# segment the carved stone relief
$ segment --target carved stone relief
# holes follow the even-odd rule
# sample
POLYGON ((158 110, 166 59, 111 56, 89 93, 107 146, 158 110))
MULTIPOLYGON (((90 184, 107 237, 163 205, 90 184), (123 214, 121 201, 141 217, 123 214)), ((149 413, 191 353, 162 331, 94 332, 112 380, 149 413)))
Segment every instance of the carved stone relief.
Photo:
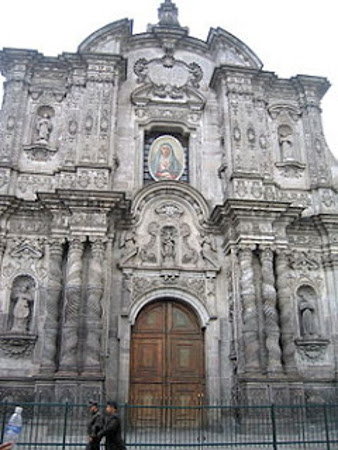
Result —
POLYGON ((204 97, 198 90, 199 84, 203 77, 203 72, 201 67, 195 62, 188 63, 184 61, 175 59, 172 54, 167 53, 161 58, 156 58, 149 60, 143 57, 135 62, 134 67, 134 72, 137 77, 137 82, 142 85, 132 93, 132 100, 135 105, 142 106, 152 102, 157 103, 170 100, 171 102, 184 104, 195 109, 200 110, 204 107, 205 101, 204 97))
POLYGON ((10 279, 16 274, 22 272, 34 274, 40 281, 46 278, 48 271, 46 266, 46 262, 44 258, 44 248, 45 242, 43 238, 39 239, 35 238, 30 239, 18 238, 9 242, 4 258, 2 275, 5 285, 8 285, 10 279))
POLYGON ((193 267, 218 269, 219 265, 216 246, 210 233, 203 231, 197 231, 194 225, 194 232, 191 224, 189 225, 190 220, 186 218, 181 207, 173 202, 168 204, 163 203, 155 208, 155 217, 146 226, 142 225, 142 235, 140 230, 127 230, 122 232, 120 240, 120 248, 122 249, 121 266, 126 264, 130 265, 149 265, 153 267, 163 265, 166 267, 193 267))

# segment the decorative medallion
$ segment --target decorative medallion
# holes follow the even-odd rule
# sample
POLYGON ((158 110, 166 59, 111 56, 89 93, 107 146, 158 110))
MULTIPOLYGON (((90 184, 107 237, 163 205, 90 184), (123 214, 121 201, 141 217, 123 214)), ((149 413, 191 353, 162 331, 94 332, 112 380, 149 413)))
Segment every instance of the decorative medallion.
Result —
POLYGON ((185 165, 184 156, 184 150, 180 142, 172 136, 168 135, 164 135, 156 139, 151 146, 148 159, 148 165, 150 174, 153 179, 157 181, 164 180, 179 180, 183 173, 185 165))

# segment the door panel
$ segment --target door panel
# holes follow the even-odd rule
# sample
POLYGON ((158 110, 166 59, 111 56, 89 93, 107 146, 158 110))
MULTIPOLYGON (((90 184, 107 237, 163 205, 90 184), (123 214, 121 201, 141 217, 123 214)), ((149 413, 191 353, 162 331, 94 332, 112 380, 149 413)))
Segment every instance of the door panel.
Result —
POLYGON ((132 330, 131 349, 130 398, 131 404, 142 405, 162 405, 188 407, 177 410, 159 410, 143 408, 133 412, 133 422, 156 425, 163 424, 175 426, 198 425, 200 418, 200 409, 195 407, 199 405, 204 392, 204 346, 203 333, 196 317, 190 309, 180 303, 173 300, 166 300, 150 304, 141 311, 132 330))
POLYGON ((164 369, 164 355, 163 353, 164 341, 161 337, 147 338, 137 337, 134 341, 132 354, 133 380, 136 382, 140 380, 148 379, 154 382, 161 382, 164 369))
POLYGON ((149 406, 158 406, 164 395, 163 389, 164 387, 162 383, 157 384, 145 383, 140 384, 136 383, 133 386, 133 393, 130 400, 132 405, 136 405, 136 407, 130 410, 131 421, 133 424, 149 426, 160 426, 164 425, 164 409, 153 408, 149 408, 149 406), (146 406, 145 408, 140 408, 139 405, 146 406))
POLYGON ((201 357, 201 340, 184 339, 181 337, 174 336, 169 339, 169 345, 170 359, 171 363, 169 368, 168 366, 169 376, 174 380, 182 380, 182 378, 187 380, 191 379, 195 380, 201 378, 203 375, 203 360, 201 357))
POLYGON ((173 409, 172 412, 171 422, 177 427, 193 427, 201 425, 201 416, 202 412, 201 405, 202 396, 201 389, 201 384, 199 383, 191 384, 193 383, 173 383, 171 386, 171 397, 174 405, 180 406, 181 408, 173 409))

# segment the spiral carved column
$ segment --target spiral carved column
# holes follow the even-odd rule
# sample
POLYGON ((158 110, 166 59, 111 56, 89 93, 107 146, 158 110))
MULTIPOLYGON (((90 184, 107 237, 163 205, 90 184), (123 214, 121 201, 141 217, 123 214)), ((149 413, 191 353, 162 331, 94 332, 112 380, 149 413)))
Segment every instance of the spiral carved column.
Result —
POLYGON ((269 248, 264 248, 260 255, 262 272, 262 296, 263 302, 264 322, 266 339, 267 359, 267 373, 278 373, 282 371, 281 358, 281 351, 279 343, 280 336, 280 332, 278 320, 277 303, 277 295, 275 287, 274 264, 273 266, 274 252, 269 248))
POLYGON ((84 369, 85 372, 97 372, 101 369, 100 364, 102 324, 102 307, 103 285, 103 261, 104 243, 100 240, 91 241, 91 255, 88 268, 88 276, 89 280, 87 285, 86 298, 86 331, 85 346, 84 369))
POLYGON ((78 334, 81 299, 82 267, 83 261, 82 261, 84 246, 80 239, 74 239, 70 242, 68 256, 65 293, 64 322, 63 321, 62 340, 60 366, 60 371, 71 372, 77 370, 78 360, 78 348, 79 338, 78 334))
POLYGON ((282 360, 284 367, 285 373, 296 373, 295 354, 296 350, 294 340, 293 313, 291 293, 288 283, 288 276, 289 270, 287 254, 283 251, 278 251, 276 261, 277 286, 278 304, 278 308, 280 312, 281 338, 282 352, 282 360))
POLYGON ((63 240, 56 240, 49 243, 49 277, 47 293, 46 308, 47 314, 44 329, 44 345, 43 349, 41 371, 54 372, 56 367, 56 361, 58 338, 58 332, 60 304, 60 300, 62 288, 62 270, 63 248, 63 240))
POLYGON ((247 247, 244 247, 239 250, 239 259, 241 272, 240 285, 241 289, 242 307, 243 331, 245 366, 246 372, 256 372, 260 370, 259 348, 258 329, 258 320, 256 302, 253 265, 253 254, 251 248, 247 247))

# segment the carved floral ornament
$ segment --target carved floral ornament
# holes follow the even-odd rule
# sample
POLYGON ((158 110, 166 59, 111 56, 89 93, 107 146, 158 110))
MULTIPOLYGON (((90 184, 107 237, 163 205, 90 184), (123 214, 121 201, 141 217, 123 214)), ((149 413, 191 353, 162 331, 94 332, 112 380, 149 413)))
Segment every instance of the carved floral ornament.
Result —
POLYGON ((183 104, 187 104, 194 109, 199 110, 203 109, 205 102, 205 98, 199 91, 199 84, 203 77, 203 72, 200 66, 195 62, 187 63, 184 61, 175 59, 173 55, 167 53, 161 58, 155 58, 151 60, 144 58, 137 60, 134 66, 134 72, 137 77, 137 81, 141 86, 132 93, 132 100, 136 106, 140 106, 145 105, 151 102, 157 103, 162 101, 168 101, 183 104))

